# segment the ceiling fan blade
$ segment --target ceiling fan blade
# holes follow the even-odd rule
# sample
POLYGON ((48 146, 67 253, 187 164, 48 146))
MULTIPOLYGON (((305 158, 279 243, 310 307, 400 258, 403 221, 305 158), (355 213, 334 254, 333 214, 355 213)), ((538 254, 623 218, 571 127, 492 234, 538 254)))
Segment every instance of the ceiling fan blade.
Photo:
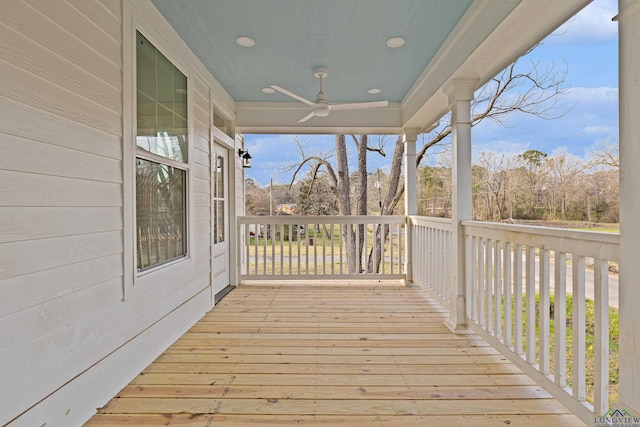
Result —
POLYGON ((330 104, 329 106, 330 110, 339 110, 360 109, 373 108, 388 107, 388 101, 374 101, 372 102, 349 103, 347 104, 330 104))
POLYGON ((306 122, 306 121, 315 116, 315 113, 313 111, 306 116, 299 120, 298 123, 306 122))
POLYGON ((304 98, 279 86, 275 85, 271 85, 270 87, 284 94, 304 103, 310 106, 315 106, 315 103, 304 98))

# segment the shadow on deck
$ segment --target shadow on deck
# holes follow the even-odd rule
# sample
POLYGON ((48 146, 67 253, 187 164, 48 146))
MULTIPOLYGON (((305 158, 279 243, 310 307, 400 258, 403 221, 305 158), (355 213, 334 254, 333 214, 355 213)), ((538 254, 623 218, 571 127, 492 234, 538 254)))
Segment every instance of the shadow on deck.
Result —
POLYGON ((454 335, 443 326, 444 309, 419 289, 404 286, 396 282, 341 282, 247 283, 237 288, 115 397, 86 424, 91 427, 122 425, 149 426, 271 425, 316 424, 326 426, 382 425, 386 426, 469 425, 552 426, 561 425, 578 426, 584 424, 496 350, 476 335, 454 335))

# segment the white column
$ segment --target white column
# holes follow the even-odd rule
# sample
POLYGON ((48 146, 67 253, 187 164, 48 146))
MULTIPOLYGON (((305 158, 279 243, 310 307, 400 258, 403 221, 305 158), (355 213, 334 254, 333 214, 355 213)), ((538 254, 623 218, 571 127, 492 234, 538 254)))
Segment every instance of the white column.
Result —
MULTIPOLYGON (((405 149, 404 149, 405 187, 404 195, 405 197, 405 216, 417 215, 417 192, 416 185, 417 181, 416 166, 416 145, 419 129, 405 129, 403 137, 405 149)), ((408 222, 405 227, 406 234, 405 243, 405 262, 406 282, 413 282, 413 242, 411 228, 408 222)))
POLYGON ((444 90, 448 96, 451 109, 452 139, 452 222, 453 226, 452 245, 452 288, 450 298, 449 316, 444 323, 452 332, 460 332, 466 329, 465 300, 466 296, 465 271, 465 241, 461 221, 472 219, 471 143, 471 112, 470 108, 474 93, 474 90, 478 83, 478 79, 454 79, 452 83, 444 90))
POLYGON ((621 251, 619 286, 619 322, 620 344, 619 350, 620 406, 640 414, 640 264, 637 259, 640 252, 640 171, 637 164, 640 159, 640 83, 640 50, 640 0, 619 0, 619 95, 620 191, 620 232, 621 251))

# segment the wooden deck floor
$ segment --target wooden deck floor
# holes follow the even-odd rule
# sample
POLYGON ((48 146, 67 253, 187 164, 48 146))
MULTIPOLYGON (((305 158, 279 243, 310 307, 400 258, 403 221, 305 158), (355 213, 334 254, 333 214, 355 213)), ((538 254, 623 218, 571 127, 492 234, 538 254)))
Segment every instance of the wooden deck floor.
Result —
POLYGON ((510 426, 580 426, 584 424, 484 341, 473 335, 453 335, 443 325, 443 309, 420 291, 394 283, 341 283, 327 284, 301 283, 270 284, 262 283, 242 285, 236 289, 105 406, 86 424, 91 427, 132 425, 213 426, 318 424, 324 426, 487 426, 491 425, 510 426))

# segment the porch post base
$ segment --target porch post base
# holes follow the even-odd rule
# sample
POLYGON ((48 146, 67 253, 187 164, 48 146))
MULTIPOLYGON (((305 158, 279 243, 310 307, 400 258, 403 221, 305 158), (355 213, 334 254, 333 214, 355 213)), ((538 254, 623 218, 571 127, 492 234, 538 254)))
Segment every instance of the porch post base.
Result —
POLYGON ((444 321, 444 325, 455 334, 468 334, 473 332, 468 328, 466 323, 465 308, 465 300, 464 296, 459 295, 453 303, 452 305, 450 302, 449 313, 448 318, 444 321))
POLYGON ((468 328, 466 324, 467 323, 461 323, 456 321, 456 320, 449 318, 447 318, 444 322, 444 324, 452 333, 457 334, 471 334, 474 332, 468 328))

